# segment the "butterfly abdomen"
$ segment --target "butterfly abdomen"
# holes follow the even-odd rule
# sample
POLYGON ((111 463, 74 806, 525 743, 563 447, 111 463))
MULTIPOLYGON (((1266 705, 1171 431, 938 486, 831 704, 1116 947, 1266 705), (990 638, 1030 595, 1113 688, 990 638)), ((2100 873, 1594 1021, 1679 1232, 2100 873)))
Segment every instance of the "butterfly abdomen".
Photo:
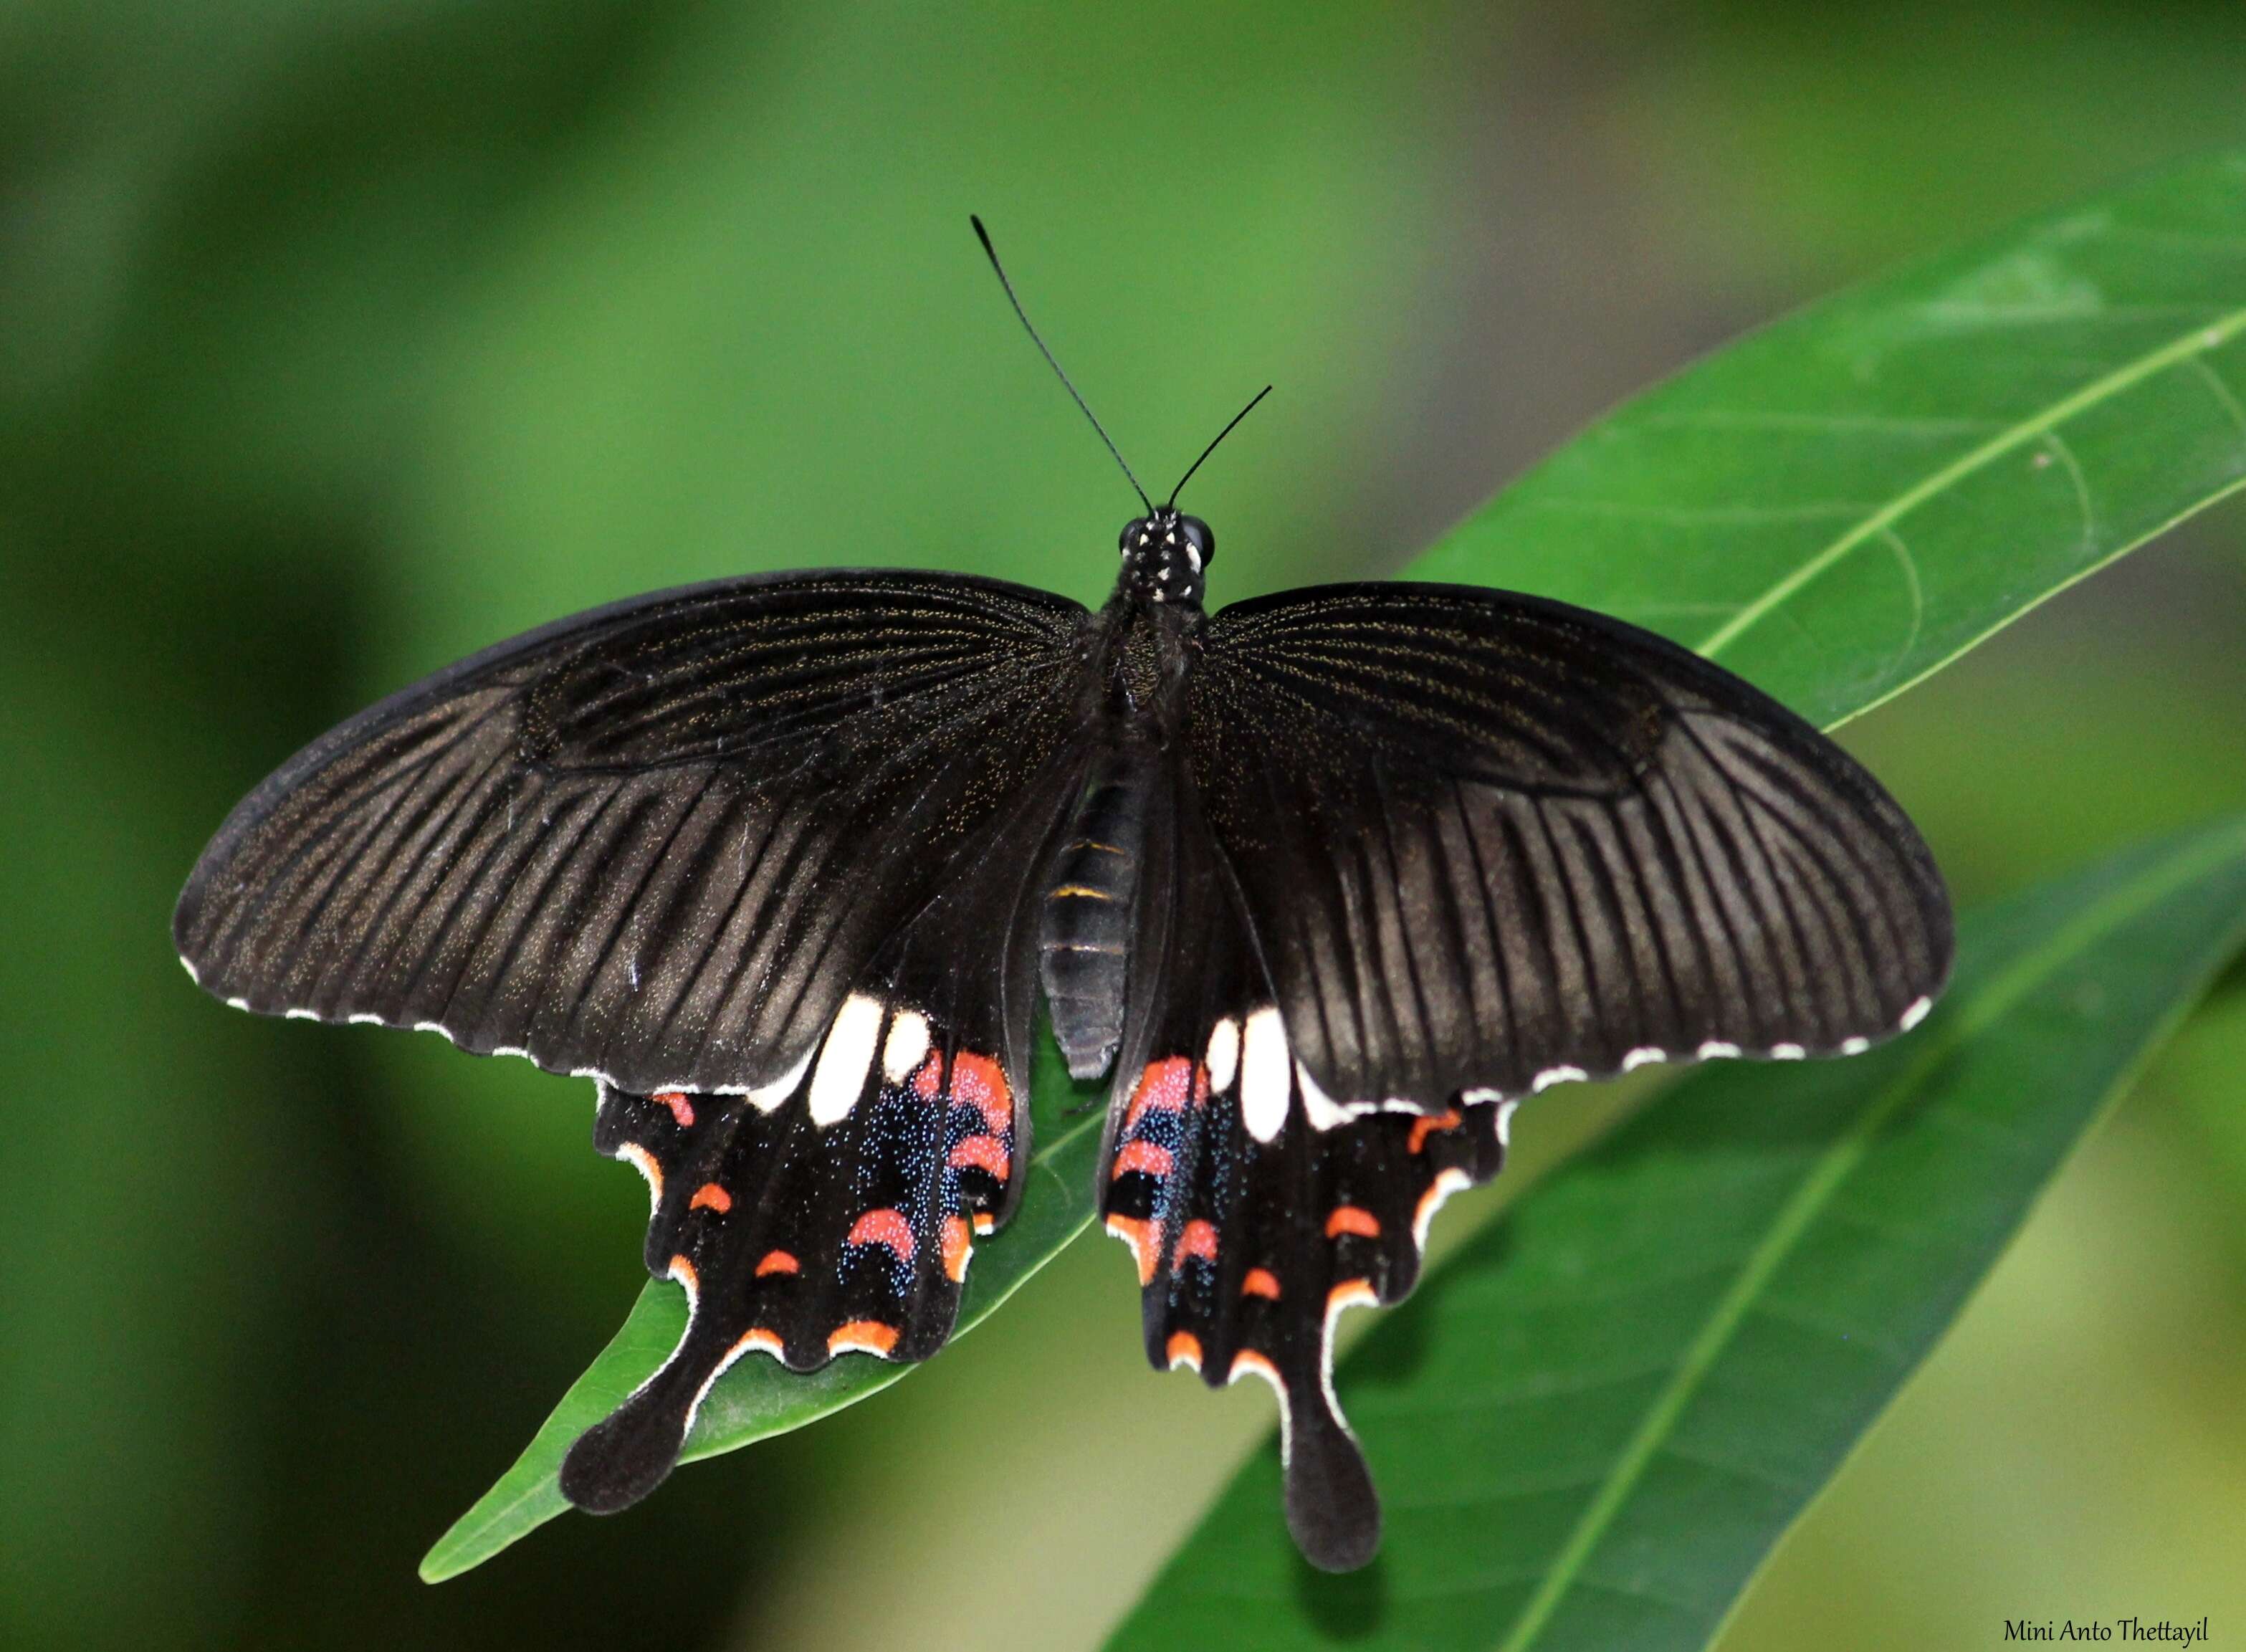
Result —
POLYGON ((1096 1078, 1107 1068, 1121 1040, 1129 944, 1150 793, 1145 761, 1128 749, 1105 752, 1092 765, 1069 827, 1052 863, 1045 895, 1040 938, 1042 978, 1055 1036, 1074 1078, 1096 1078))

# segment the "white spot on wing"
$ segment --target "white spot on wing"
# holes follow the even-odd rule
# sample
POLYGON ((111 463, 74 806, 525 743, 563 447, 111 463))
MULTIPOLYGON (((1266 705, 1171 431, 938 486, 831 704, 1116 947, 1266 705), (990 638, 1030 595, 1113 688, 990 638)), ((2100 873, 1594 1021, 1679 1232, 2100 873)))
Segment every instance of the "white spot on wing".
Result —
POLYGON ((1276 1006, 1266 1006, 1252 1012, 1247 1019, 1242 1040, 1241 1111, 1243 1125, 1254 1139, 1266 1143, 1276 1138, 1285 1125, 1289 1107, 1291 1067, 1283 1025, 1276 1006))
POLYGON ((1276 1370, 1263 1356, 1247 1350, 1236 1356, 1227 1378, 1228 1386, 1237 1383, 1244 1376, 1256 1376, 1269 1383, 1277 1398, 1282 1436, 1281 1444, 1283 1467, 1290 1462, 1291 1451, 1291 1418, 1288 1394, 1276 1370))
POLYGON ((1621 1061, 1621 1071, 1626 1072, 1633 1071, 1641 1066, 1658 1063, 1666 1059, 1666 1051, 1658 1047, 1647 1046, 1634 1049, 1625 1053, 1621 1061))
POLYGON ((650 1200, 650 1219, 655 1215, 659 1207, 664 1180, 660 1167, 647 1149, 636 1144, 626 1143, 619 1148, 616 1157, 631 1164, 637 1169, 648 1184, 650 1200))
POLYGON ((1237 1073, 1241 1046, 1241 1032, 1238 1022, 1229 1016, 1218 1020, 1211 1030, 1204 1057, 1211 1093, 1221 1094, 1229 1090, 1237 1073))
POLYGON ((818 1045, 807 1050, 788 1071, 766 1084, 751 1087, 740 1091, 748 1104, 766 1113, 774 1111, 797 1091, 817 1051, 818 1045))
POLYGON ((1915 1027, 1926 1017, 1932 1007, 1932 998, 1922 996, 1905 1010, 1899 1023, 1900 1030, 1907 1031, 1915 1027))
POLYGON ((915 1010, 900 1010, 893 1019, 882 1051, 883 1077, 891 1084, 902 1084, 922 1064, 931 1044, 929 1027, 926 1018, 915 1010))
POLYGON ((322 1019, 318 1013, 310 1009, 297 1007, 287 1009, 284 1012, 285 1018, 292 1020, 300 1020, 318 1021, 322 1019))
POLYGON ((1710 1040, 1701 1044, 1696 1052, 1699 1059, 1738 1057, 1741 1053, 1739 1045, 1724 1041, 1710 1040))
POLYGON ((1851 1056, 1861 1053, 1870 1047, 1870 1039, 1859 1036, 1844 1039, 1840 1046, 1841 1054, 1851 1056))
POLYGON ((183 955, 179 955, 179 962, 194 983, 201 985, 199 974, 192 961, 183 955))
POLYGON ((1784 1043, 1773 1045, 1769 1052, 1772 1058, 1779 1060, 1800 1060, 1806 1057, 1806 1049, 1799 1044, 1784 1043))
POLYGON ((248 1012, 251 1008, 245 996, 228 997, 226 1002, 229 1008, 248 1012))
POLYGON ((1312 1127, 1324 1133, 1353 1119, 1379 1110, 1380 1104, 1372 1102, 1336 1103, 1322 1088, 1304 1064, 1295 1062, 1296 1078, 1302 1093, 1306 1118, 1312 1127))
POLYGON ((847 1116, 861 1093, 880 1033, 885 1010, 880 999, 853 992, 837 1011, 820 1053, 808 1098, 809 1115, 814 1125, 823 1127, 847 1116))
POLYGON ((1495 1121, 1495 1135, 1501 1148, 1509 1148, 1509 1131, 1512 1116, 1520 1105, 1517 1099, 1503 1101, 1499 1107, 1495 1121))
POLYGON ((1589 1076, 1582 1068, 1563 1064, 1539 1072, 1532 1081, 1531 1088, 1532 1093, 1539 1093, 1560 1083, 1583 1080, 1589 1076))

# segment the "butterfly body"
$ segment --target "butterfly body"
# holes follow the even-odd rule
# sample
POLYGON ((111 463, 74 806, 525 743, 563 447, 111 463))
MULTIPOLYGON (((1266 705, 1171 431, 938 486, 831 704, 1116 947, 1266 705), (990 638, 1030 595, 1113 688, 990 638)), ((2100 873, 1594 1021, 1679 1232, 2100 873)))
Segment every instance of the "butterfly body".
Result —
POLYGON ((949 1336, 976 1240, 1004 1225, 1026 1186, 1029 1062, 1039 1003, 1073 1073, 1111 1076, 1099 1209, 1136 1261, 1149 1359, 1218 1383, 1263 1377, 1282 1398, 1290 1528, 1318 1565, 1361 1565, 1378 1542, 1378 1502, 1330 1378, 1335 1319, 1411 1289, 1435 1207, 1500 1167, 1511 1106, 1550 1084, 1668 1059, 1852 1053, 1921 1016, 1950 963, 1948 902, 1925 846, 1879 785, 1822 737, 1742 682, 1655 636, 1564 604, 1475 588, 1371 584, 1314 588, 1205 611, 1208 527, 1166 506, 1126 527, 1115 594, 1099 611, 1023 587, 949 574, 835 571, 747 578, 638 599, 553 625, 436 674, 316 740, 242 802, 205 853, 180 901, 174 937, 198 982, 244 1009, 412 1027, 596 1080, 596 1145, 649 1180, 648 1268, 688 1291, 690 1326, 665 1367, 570 1449, 562 1489, 594 1511, 629 1505, 670 1471, 703 1397, 731 1362, 759 1352, 800 1370, 844 1355, 923 1359, 949 1336))

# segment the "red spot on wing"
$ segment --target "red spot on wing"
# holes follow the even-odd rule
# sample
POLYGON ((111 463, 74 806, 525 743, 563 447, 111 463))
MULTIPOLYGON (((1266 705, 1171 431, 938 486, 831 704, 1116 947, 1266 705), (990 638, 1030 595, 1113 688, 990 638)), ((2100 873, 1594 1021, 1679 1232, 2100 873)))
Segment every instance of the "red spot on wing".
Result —
POLYGON ((956 1169, 981 1168, 1002 1183, 1007 1179, 1010 1167, 1010 1156, 1004 1146, 986 1134, 968 1137, 955 1146, 948 1156, 948 1165, 956 1169))
POLYGON ((896 1328, 875 1321, 854 1321, 838 1327, 828 1337, 829 1353, 863 1352, 885 1356, 895 1347, 900 1333, 896 1328))
POLYGON ((1000 1064, 990 1057, 963 1050, 954 1054, 950 1079, 950 1093, 953 1105, 971 1106, 981 1112, 989 1134, 1002 1135, 1011 1128, 1013 1107, 1011 1092, 1000 1064))
POLYGON ((1276 1301, 1282 1295, 1279 1280, 1270 1270, 1259 1267, 1250 1269, 1243 1280, 1242 1288, 1243 1295, 1251 1295, 1276 1301))
POLYGON ((1125 1145, 1116 1154, 1111 1180, 1119 1180, 1129 1173, 1143 1173, 1158 1179, 1168 1176, 1174 1166, 1173 1156, 1168 1150, 1151 1142, 1135 1141, 1125 1145))
POLYGON ((1202 1350, 1200 1340, 1191 1332, 1181 1331, 1174 1334, 1168 1338, 1166 1347, 1166 1356, 1169 1367, 1174 1370, 1181 1365, 1198 1370, 1201 1363, 1202 1350))
POLYGON ((1154 1276, 1157 1256, 1150 1243, 1150 1225, 1144 1220, 1112 1214, 1106 1218, 1106 1228, 1130 1247, 1136 1261, 1142 1287, 1151 1283, 1154 1276))
POLYGON ((1329 1240, 1349 1234, 1369 1238, 1378 1238, 1382 1227, 1375 1215, 1359 1207, 1344 1205, 1335 1207, 1328 1218, 1324 1230, 1329 1240))
POLYGON ((941 1092, 943 1058, 940 1053, 931 1053, 922 1064, 912 1078, 912 1087, 923 1099, 933 1099, 941 1092))
POLYGON ((1215 1228, 1207 1220, 1194 1220, 1187 1223, 1179 1237, 1171 1264, 1174 1269, 1182 1266, 1187 1260, 1196 1257, 1213 1263, 1216 1261, 1218 1239, 1215 1228))
POLYGON ((696 1191, 690 1200, 690 1209, 708 1208, 722 1214, 729 1211, 732 1203, 730 1194, 719 1185, 713 1182, 704 1184, 696 1191))
POLYGON ((861 1215, 847 1234, 846 1242, 854 1245, 882 1245, 892 1250, 900 1260, 909 1261, 915 1254, 915 1243, 912 1227, 901 1213, 893 1209, 875 1209, 861 1215))
POLYGON ((947 1277, 956 1283, 963 1281, 970 1254, 970 1228, 966 1221, 956 1216, 946 1216, 942 1231, 943 1261, 947 1277))
POLYGON ((977 1211, 972 1215, 973 1231, 978 1235, 987 1235, 995 1230, 995 1217, 990 1212, 977 1211))
POLYGON ((657 1093, 652 1099, 668 1108, 680 1128, 691 1127, 695 1123, 695 1112, 688 1097, 684 1092, 673 1091, 657 1093))
POLYGON ((800 1272, 800 1262, 794 1255, 784 1250, 776 1249, 767 1253, 759 1262, 754 1271, 755 1276, 761 1277, 772 1275, 794 1275, 800 1272))
POLYGON ((1464 1123, 1463 1115, 1454 1107, 1438 1116, 1422 1116, 1412 1122, 1407 1148, 1414 1155, 1422 1152, 1427 1137, 1431 1134, 1457 1129, 1464 1123))
POLYGON ((1186 1057, 1171 1057, 1149 1064, 1141 1073, 1126 1111, 1123 1127, 1127 1132, 1147 1110, 1180 1112, 1195 1101, 1205 1098, 1208 1092, 1207 1075, 1186 1057))

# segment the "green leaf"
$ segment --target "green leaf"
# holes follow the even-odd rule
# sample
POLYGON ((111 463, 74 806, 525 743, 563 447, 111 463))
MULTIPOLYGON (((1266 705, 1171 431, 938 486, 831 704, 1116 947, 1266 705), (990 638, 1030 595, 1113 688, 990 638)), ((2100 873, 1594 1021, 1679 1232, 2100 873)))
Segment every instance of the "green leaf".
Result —
POLYGON ((1581 603, 1664 633, 1735 670, 1823 727, 1834 725, 1890 697, 2083 575, 2246 482, 2246 154, 2229 153, 2153 177, 1820 303, 1733 345, 1639 398, 1560 451, 1447 535, 1411 570, 1426 578, 1505 585, 1581 603))
POLYGON ((1375 1564, 1345 1577, 1311 1572, 1284 1533, 1276 1451, 1265 1448, 1242 1470, 1110 1643, 1123 1649, 1221 1643, 1241 1648, 1687 1648, 1707 1644, 1759 1562, 1947 1328, 2063 1161, 2246 936, 2246 819, 2131 852, 1967 920, 1954 986, 1923 1029, 1851 1063, 1701 1069, 1599 1147, 1553 1175, 1442 1266, 1344 1361, 1338 1387, 1388 1498, 1386 1536, 1375 1564))
MULTIPOLYGON (((2114 555, 2246 480, 2246 155, 2187 167, 2012 232, 1976 250, 1868 284, 1722 351, 1594 427, 1448 536, 1412 570, 1421 576, 1527 588, 1601 608, 1703 648, 1828 726, 1870 707, 2114 555)), ((657 1366, 684 1318, 677 1288, 657 1282, 504 1479, 440 1540, 422 1565, 432 1581, 470 1568, 564 1508, 554 1478, 568 1444, 657 1366)), ((1091 1223, 1096 1125, 1065 1138, 1044 1119, 1082 1098, 1056 1078, 1038 1084, 1041 1146, 1021 1215, 1005 1234, 980 1245, 962 1329, 973 1324, 1091 1223)), ((899 1379, 908 1370, 852 1357, 808 1379, 746 1360, 722 1377, 697 1421, 685 1457, 704 1457, 793 1428, 899 1379)))

